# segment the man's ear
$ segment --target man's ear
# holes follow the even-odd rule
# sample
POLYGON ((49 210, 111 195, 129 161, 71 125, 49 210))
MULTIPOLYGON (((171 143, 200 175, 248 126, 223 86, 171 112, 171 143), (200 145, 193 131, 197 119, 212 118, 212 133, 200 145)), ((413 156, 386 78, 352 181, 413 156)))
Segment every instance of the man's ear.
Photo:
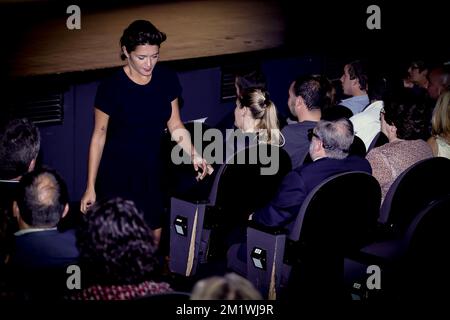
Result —
POLYGON ((64 210, 62 214, 62 218, 66 216, 69 210, 69 206, 67 203, 64 208, 64 210))
POLYGON ((34 170, 35 168, 36 162, 36 158, 32 159, 30 163, 28 168, 28 172, 30 172, 34 170))
POLYGON ((19 218, 20 216, 20 211, 18 206, 17 201, 13 201, 12 210, 13 208, 13 215, 15 218, 19 218))
POLYGON ((299 96, 297 97, 296 98, 296 107, 302 106, 306 106, 305 102, 303 98, 304 97, 299 96))

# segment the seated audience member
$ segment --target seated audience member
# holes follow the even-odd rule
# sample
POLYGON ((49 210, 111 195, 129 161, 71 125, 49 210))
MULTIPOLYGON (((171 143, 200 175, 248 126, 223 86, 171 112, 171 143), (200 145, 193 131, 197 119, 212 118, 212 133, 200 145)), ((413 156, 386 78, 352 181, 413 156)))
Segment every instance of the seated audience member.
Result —
POLYGON ((417 94, 421 95, 425 91, 427 90, 429 83, 428 79, 429 67, 426 62, 421 60, 412 61, 408 69, 408 74, 406 79, 404 79, 403 84, 405 88, 409 88, 413 94, 417 94))
POLYGON ((348 156, 350 147, 353 141, 354 135, 352 123, 348 119, 344 118, 336 121, 319 121, 315 128, 309 132, 310 143, 309 152, 313 162, 299 167, 288 174, 284 179, 275 198, 271 200, 269 205, 257 211, 253 214, 253 220, 263 225, 286 227, 290 231, 297 215, 303 202, 310 191, 324 180, 333 175, 346 172, 355 171, 363 171, 371 174, 371 169, 367 160, 363 158, 354 156, 348 156))
POLYGON ((354 127, 355 135, 362 139, 368 151, 371 143, 375 137, 381 130, 380 119, 380 112, 383 107, 383 100, 387 90, 386 79, 381 77, 371 81, 371 86, 369 89, 370 104, 359 113, 351 117, 350 120, 354 127))
POLYGON ((238 145, 234 145, 233 139, 227 139, 226 144, 226 148, 233 148, 235 154, 246 147, 260 143, 272 144, 278 146, 284 143, 284 139, 280 133, 276 107, 270 99, 267 91, 259 89, 249 89, 244 91, 243 91, 236 101, 236 106, 234 114, 235 120, 235 125, 240 132, 247 134, 254 139, 244 145, 240 145, 241 141, 237 139, 238 145))
POLYGON ((358 60, 349 63, 344 66, 344 72, 340 80, 341 80, 344 94, 351 97, 340 101, 338 104, 342 106, 346 107, 352 111, 353 115, 355 115, 360 112, 370 103, 369 98, 367 94, 368 82, 368 78, 366 68, 364 63, 358 60))
POLYGON ((408 95, 397 100, 402 102, 385 100, 384 107, 380 114, 381 130, 390 141, 386 144, 371 150, 366 157, 372 167, 373 175, 379 182, 381 186, 383 201, 387 192, 394 181, 401 173, 412 165, 421 160, 432 157, 432 152, 430 147, 425 141, 421 139, 427 129, 427 122, 424 114, 426 101, 425 97, 412 95, 408 95))
POLYGON ((429 96, 434 100, 438 99, 439 96, 446 90, 450 90, 450 63, 442 66, 434 68, 430 72, 428 76, 429 82, 428 88, 427 88, 429 96))
POLYGON ((30 121, 24 118, 11 120, 1 127, 0 132, 0 265, 2 265, 10 251, 13 240, 13 234, 18 228, 15 220, 12 214, 12 204, 15 190, 22 175, 34 169, 39 151, 40 147, 40 134, 38 128, 30 121))
POLYGON ((155 282, 157 264, 153 235, 151 230, 144 220, 143 216, 136 208, 132 201, 115 198, 114 199, 97 202, 85 215, 84 223, 77 232, 77 243, 80 253, 80 267, 83 273, 83 289, 70 298, 78 300, 128 300, 151 294, 163 293, 171 290, 169 284, 162 282, 155 282))
POLYGON ((450 159, 450 91, 444 91, 438 99, 435 107, 433 112, 432 121, 432 134, 433 136, 428 139, 428 143, 429 143, 432 149, 434 156, 438 156, 445 157, 450 159))
POLYGON ((256 290, 251 282, 235 273, 229 273, 223 276, 215 276, 198 281, 194 286, 190 300, 263 300, 260 292, 256 290))
POLYGON ((78 261, 78 251, 76 245, 75 230, 61 232, 57 230, 57 225, 61 218, 66 215, 69 209, 68 200, 68 193, 66 185, 62 178, 53 170, 44 168, 35 170, 26 174, 21 178, 13 206, 13 213, 18 222, 20 230, 15 233, 14 249, 10 262, 13 267, 24 270, 33 270, 49 268, 63 268, 78 261))
POLYGON ((291 158, 292 168, 294 169, 302 165, 309 149, 308 130, 313 129, 321 118, 321 111, 327 99, 327 92, 323 85, 318 77, 310 76, 297 78, 292 84, 289 89, 289 94, 288 105, 291 113, 296 118, 298 122, 292 123, 283 128, 282 133, 285 139, 285 143, 283 147, 287 152, 291 158))

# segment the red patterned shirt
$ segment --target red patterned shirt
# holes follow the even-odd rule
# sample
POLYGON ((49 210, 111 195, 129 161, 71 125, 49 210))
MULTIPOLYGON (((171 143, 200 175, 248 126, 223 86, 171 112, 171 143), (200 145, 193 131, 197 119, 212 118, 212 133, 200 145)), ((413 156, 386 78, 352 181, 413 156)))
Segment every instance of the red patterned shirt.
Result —
POLYGON ((147 295, 163 293, 172 291, 169 284, 164 282, 159 283, 151 281, 147 281, 136 285, 119 285, 105 286, 95 285, 85 289, 72 296, 71 299, 76 300, 130 300, 147 295))

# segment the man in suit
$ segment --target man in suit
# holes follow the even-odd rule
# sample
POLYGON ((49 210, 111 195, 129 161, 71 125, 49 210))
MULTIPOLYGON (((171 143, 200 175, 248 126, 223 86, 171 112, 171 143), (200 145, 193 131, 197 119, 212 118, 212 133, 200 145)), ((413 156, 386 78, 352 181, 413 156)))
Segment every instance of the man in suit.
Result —
POLYGON ((11 259, 11 263, 15 268, 31 270, 50 268, 61 268, 74 263, 78 260, 78 251, 76 245, 75 230, 70 230, 63 232, 57 231, 57 225, 61 218, 66 215, 69 209, 68 200, 68 193, 66 185, 62 178, 53 170, 43 168, 35 170, 24 175, 20 181, 13 206, 13 213, 19 225, 19 230, 15 234, 15 247, 11 259))
MULTIPOLYGON (((270 202, 267 206, 254 212, 251 219, 262 225, 273 227, 284 227, 291 233, 296 218, 305 199, 312 190, 323 181, 336 174, 354 171, 361 171, 372 174, 370 163, 364 158, 356 156, 349 156, 349 150, 354 138, 353 124, 346 117, 333 121, 320 120, 314 129, 309 132, 310 145, 309 153, 313 162, 298 167, 285 176, 276 196, 270 202)), ((228 267, 241 274, 246 275, 246 250, 245 235, 236 232, 234 242, 228 252, 228 267)))
POLYGON ((319 121, 316 127, 309 134, 310 142, 309 152, 313 162, 299 167, 288 174, 284 179, 275 198, 265 207, 259 210, 254 213, 252 219, 261 224, 268 226, 276 226, 285 227, 290 231, 302 204, 309 192, 313 190, 316 186, 326 179, 336 174, 353 171, 362 171, 372 174, 369 162, 364 158, 353 156, 348 156, 350 147, 354 139, 354 135, 352 123, 346 117, 335 121, 319 121))

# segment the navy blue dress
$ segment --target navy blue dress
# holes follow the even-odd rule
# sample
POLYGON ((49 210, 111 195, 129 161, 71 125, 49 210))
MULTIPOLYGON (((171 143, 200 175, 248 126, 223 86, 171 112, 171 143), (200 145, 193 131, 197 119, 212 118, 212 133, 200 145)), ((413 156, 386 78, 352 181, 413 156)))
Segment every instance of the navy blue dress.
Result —
POLYGON ((168 121, 171 115, 171 102, 181 96, 181 87, 176 73, 158 64, 154 69, 151 81, 145 85, 139 85, 132 81, 122 69, 99 85, 95 101, 95 107, 109 115, 109 120, 106 140, 97 176, 96 185, 97 199, 119 196, 133 200, 144 215, 147 222, 153 229, 161 227, 161 221, 163 210, 163 193, 161 187, 161 140, 168 121))

